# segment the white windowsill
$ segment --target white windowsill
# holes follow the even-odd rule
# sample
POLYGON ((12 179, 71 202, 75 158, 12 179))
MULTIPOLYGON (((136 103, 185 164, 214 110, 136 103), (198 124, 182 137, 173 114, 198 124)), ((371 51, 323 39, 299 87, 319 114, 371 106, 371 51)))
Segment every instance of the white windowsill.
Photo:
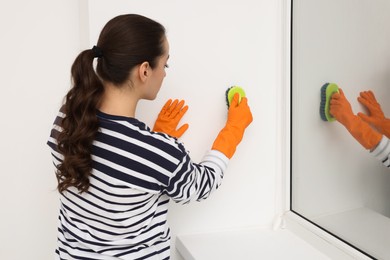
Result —
POLYGON ((252 230, 246 230, 219 232, 214 233, 190 235, 181 235, 176 238, 176 248, 185 260, 211 260, 220 259, 229 260, 244 259, 248 260, 263 259, 309 259, 326 260, 331 259, 324 254, 313 247, 305 241, 286 229, 273 230, 271 229, 256 229, 252 230))
POLYGON ((390 241, 390 220, 389 218, 374 211, 368 208, 363 207, 317 218, 316 217, 313 221, 317 224, 345 240, 362 250, 371 253, 375 258, 382 259, 390 259, 390 249, 387 242, 390 241))
MULTIPOLYGON (((320 228, 292 212, 287 212, 283 218, 283 228, 275 230, 270 228, 228 231, 200 234, 179 235, 176 240, 176 248, 185 260, 207 260, 222 259, 226 260, 241 259, 251 260, 260 259, 339 259, 347 260, 351 259, 372 259, 320 228)), ((341 234, 343 240, 350 242, 362 250, 369 252, 375 252, 375 257, 379 259, 389 259, 390 251, 386 245, 390 238, 390 219, 367 208, 355 209, 315 219, 315 223, 327 227, 327 231, 338 230, 336 235, 341 234), (361 223, 366 223, 365 228, 361 228, 361 223)))

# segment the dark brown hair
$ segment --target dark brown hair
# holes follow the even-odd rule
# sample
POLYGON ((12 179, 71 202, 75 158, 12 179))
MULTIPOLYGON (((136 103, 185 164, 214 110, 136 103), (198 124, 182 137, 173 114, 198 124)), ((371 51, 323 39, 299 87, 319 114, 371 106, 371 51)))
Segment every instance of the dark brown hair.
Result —
POLYGON ((154 68, 158 58, 164 54, 163 44, 165 33, 165 28, 157 22, 143 16, 134 14, 119 15, 109 21, 102 30, 96 47, 102 53, 96 54, 96 48, 82 51, 75 60, 71 68, 72 82, 72 87, 66 95, 62 111, 65 115, 61 123, 62 130, 57 138, 59 152, 63 155, 63 159, 57 168, 56 174, 58 182, 58 189, 61 193, 71 186, 75 187, 81 192, 87 191, 90 184, 89 179, 92 169, 92 160, 91 156, 92 144, 94 140, 99 126, 96 114, 97 107, 104 91, 103 82, 110 82, 117 86, 126 82, 132 69, 136 66, 146 61, 154 68), (93 59, 98 56, 95 74, 93 59))

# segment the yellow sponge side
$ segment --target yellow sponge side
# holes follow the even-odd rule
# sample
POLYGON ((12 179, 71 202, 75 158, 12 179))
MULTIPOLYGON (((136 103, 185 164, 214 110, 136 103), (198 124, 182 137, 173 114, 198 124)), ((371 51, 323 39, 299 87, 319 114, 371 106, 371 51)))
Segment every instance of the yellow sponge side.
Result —
POLYGON ((230 107, 231 102, 233 98, 236 93, 239 93, 240 96, 239 101, 240 102, 243 97, 246 97, 246 93, 245 93, 244 89, 238 86, 233 86, 229 88, 228 88, 226 92, 226 98, 227 106, 230 107))

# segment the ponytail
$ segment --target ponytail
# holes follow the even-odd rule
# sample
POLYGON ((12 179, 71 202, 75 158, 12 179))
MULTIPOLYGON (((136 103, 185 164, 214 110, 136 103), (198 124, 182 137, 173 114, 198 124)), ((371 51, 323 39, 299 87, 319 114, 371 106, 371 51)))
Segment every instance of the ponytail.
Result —
POLYGON ((93 67, 93 61, 96 56, 96 48, 90 50, 86 50, 80 53, 74 62, 71 69, 72 81, 73 86, 69 91, 65 97, 65 102, 61 110, 65 115, 61 123, 62 130, 57 138, 58 144, 58 149, 63 156, 63 161, 58 167, 56 173, 58 184, 58 189, 61 193, 71 186, 76 187, 81 192, 87 191, 90 185, 89 178, 92 168, 92 162, 91 155, 92 143, 96 135, 98 128, 98 120, 96 114, 97 106, 101 98, 104 89, 101 81, 96 74, 93 67))
POLYGON ((59 165, 56 172, 58 183, 58 189, 61 193, 69 187, 74 186, 81 192, 87 191, 90 185, 89 180, 92 170, 92 144, 99 128, 96 110, 104 91, 103 82, 108 82, 119 87, 126 82, 132 69, 143 62, 147 61, 153 69, 157 64, 157 60, 164 52, 165 28, 159 23, 141 15, 133 14, 127 14, 115 17, 108 22, 101 31, 97 44, 92 49, 81 52, 73 64, 71 70, 73 86, 67 94, 62 111, 65 115, 61 123, 62 130, 57 137, 59 151, 63 156, 63 160, 59 165), (98 58, 95 71, 93 62, 94 58, 98 58))

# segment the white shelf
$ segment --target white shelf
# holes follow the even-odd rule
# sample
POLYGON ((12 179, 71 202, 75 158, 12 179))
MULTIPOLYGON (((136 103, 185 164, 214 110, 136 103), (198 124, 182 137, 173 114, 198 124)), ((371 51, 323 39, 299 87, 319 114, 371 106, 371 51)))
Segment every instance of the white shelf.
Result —
POLYGON ((246 230, 219 232, 206 234, 186 235, 176 237, 176 248, 185 260, 213 260, 218 259, 231 260, 244 259, 248 260, 269 259, 277 260, 294 259, 306 259, 327 260, 331 259, 307 243, 307 242, 285 229, 274 230, 270 229, 258 229, 254 230, 246 230))

